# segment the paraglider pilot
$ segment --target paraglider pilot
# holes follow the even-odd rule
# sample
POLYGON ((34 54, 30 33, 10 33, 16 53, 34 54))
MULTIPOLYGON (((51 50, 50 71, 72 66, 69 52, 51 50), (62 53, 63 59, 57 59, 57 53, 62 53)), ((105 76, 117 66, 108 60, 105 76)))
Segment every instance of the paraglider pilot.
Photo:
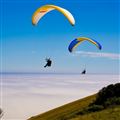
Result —
POLYGON ((46 58, 46 62, 47 62, 45 66, 43 67, 50 67, 52 63, 52 62, 49 57, 49 59, 46 58))

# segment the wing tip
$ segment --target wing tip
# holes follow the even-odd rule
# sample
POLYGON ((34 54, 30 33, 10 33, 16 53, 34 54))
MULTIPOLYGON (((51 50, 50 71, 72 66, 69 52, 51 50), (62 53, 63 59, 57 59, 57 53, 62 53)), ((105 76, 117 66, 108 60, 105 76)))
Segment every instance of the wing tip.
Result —
POLYGON ((35 21, 34 23, 32 19, 32 25, 35 26, 36 26, 36 25, 35 21))

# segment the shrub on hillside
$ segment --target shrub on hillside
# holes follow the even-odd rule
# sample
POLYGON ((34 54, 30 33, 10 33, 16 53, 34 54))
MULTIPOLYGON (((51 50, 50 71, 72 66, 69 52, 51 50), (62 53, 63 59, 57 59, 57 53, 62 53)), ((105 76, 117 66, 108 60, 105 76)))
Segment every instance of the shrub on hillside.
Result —
POLYGON ((103 106, 106 108, 109 106, 120 105, 120 97, 116 98, 118 97, 115 97, 111 98, 104 102, 103 106))
POLYGON ((101 89, 98 93, 95 101, 94 101, 90 104, 89 105, 89 106, 85 108, 81 111, 80 111, 76 114, 81 115, 86 114, 92 112, 94 112, 102 110, 111 106, 120 105, 120 83, 118 83, 114 85, 113 84, 109 85, 108 86, 101 89))
POLYGON ((87 108, 89 112, 93 112, 103 110, 105 108, 101 105, 97 105, 93 104, 95 105, 90 106, 87 108))
POLYGON ((112 100, 113 102, 115 98, 116 101, 116 98, 120 97, 120 83, 118 83, 114 85, 113 84, 109 85, 106 87, 105 87, 98 92, 96 99, 94 103, 94 104, 99 105, 104 105, 105 102, 109 100, 107 99, 114 98, 112 100))

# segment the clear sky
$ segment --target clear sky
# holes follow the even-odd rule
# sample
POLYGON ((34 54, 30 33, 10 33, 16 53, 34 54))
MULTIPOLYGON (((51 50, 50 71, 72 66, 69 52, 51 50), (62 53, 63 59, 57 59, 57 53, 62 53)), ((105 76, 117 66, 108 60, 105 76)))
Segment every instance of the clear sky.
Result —
POLYGON ((118 20, 119 16, 118 14, 119 4, 120 4, 118 0, 2 0, 0 4, 1 4, 1 16, 0 20, 1 24, 2 41, 1 42, 2 50, 1 54, 2 58, 2 72, 69 72, 80 73, 85 67, 89 73, 119 73, 119 37, 118 20), (66 9, 70 11, 73 15, 76 21, 76 23, 74 27, 70 25, 68 21, 62 14, 57 11, 53 11, 49 13, 40 20, 38 26, 33 26, 31 22, 31 18, 36 9, 45 4, 52 4, 57 5, 66 9), (76 49, 77 53, 69 53, 68 46, 71 41, 77 37, 84 37, 82 36, 92 38, 98 41, 102 45, 103 49, 100 51, 94 46, 87 42, 83 43, 76 49), (49 68, 44 68, 45 62, 45 57, 50 57, 53 61, 53 66, 49 68))

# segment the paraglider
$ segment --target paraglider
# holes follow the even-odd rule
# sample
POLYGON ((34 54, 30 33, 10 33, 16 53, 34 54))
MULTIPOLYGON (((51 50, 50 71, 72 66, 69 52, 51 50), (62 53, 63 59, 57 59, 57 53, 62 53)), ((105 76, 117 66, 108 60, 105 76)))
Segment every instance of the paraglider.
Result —
POLYGON ((82 74, 86 74, 86 69, 85 69, 80 73, 82 74))
POLYGON ((37 24, 42 17, 49 12, 53 10, 58 10, 60 12, 67 18, 71 25, 74 25, 75 24, 75 20, 72 14, 67 10, 58 6, 52 5, 45 5, 37 9, 34 13, 32 17, 32 23, 33 25, 37 25, 37 24))
POLYGON ((75 39, 70 43, 68 48, 69 52, 72 52, 73 50, 74 49, 80 44, 84 41, 86 41, 86 40, 93 44, 93 45, 97 45, 96 46, 100 51, 102 48, 102 46, 100 45, 101 44, 96 41, 92 39, 84 37, 80 37, 75 39))
POLYGON ((47 62, 45 66, 43 67, 51 67, 52 62, 49 57, 49 59, 46 58, 46 62, 47 62))

